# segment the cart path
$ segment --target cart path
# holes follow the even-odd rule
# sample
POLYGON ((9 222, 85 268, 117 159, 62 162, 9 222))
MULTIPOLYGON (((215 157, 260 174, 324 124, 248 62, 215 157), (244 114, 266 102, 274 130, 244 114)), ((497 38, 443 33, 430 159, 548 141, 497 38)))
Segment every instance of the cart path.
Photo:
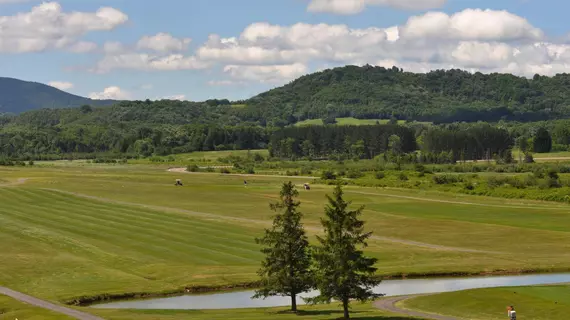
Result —
POLYGON ((400 308, 395 305, 398 303, 410 299, 421 296, 422 295, 411 295, 405 296, 391 297, 379 300, 373 303, 374 307, 381 310, 390 312, 409 316, 418 317, 422 319, 443 320, 461 320, 463 319, 453 317, 427 313, 405 309, 400 308))
POLYGON ((15 291, 5 287, 0 287, 0 294, 5 295, 21 302, 48 310, 67 315, 76 319, 83 320, 103 320, 105 319, 80 311, 76 310, 66 307, 54 304, 50 302, 33 297, 20 292, 15 291))
MULTIPOLYGON (((271 227, 271 221, 235 217, 194 211, 176 208, 143 204, 123 201, 89 195, 56 189, 48 188, 41 189, 51 191, 78 197, 107 203, 111 203, 160 211, 174 212, 193 216, 214 221, 223 221, 232 223, 236 223, 249 226, 253 224, 257 224, 266 227, 271 227)), ((415 241, 388 237, 376 236, 372 235, 369 239, 412 246, 441 251, 463 252, 472 253, 495 254, 503 254, 502 252, 481 250, 456 247, 451 247, 415 241)), ((319 234, 322 230, 318 227, 305 225, 306 230, 319 234)))

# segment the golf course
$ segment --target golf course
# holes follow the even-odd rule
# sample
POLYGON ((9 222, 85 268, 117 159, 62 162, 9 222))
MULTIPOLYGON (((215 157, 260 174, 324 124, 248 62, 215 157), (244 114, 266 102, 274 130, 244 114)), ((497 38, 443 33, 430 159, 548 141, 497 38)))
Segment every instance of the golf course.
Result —
MULTIPOLYGON (((183 319, 191 315, 193 319, 266 319, 269 314, 275 319, 335 319, 342 315, 336 305, 303 306, 299 316, 281 312, 284 308, 225 310, 124 310, 98 309, 78 306, 115 299, 148 297, 254 288, 258 279, 256 272, 263 257, 254 239, 270 226, 273 213, 268 204, 277 201, 281 184, 290 180, 299 186, 300 209, 305 215, 304 222, 311 243, 316 242, 327 194, 332 193, 332 186, 314 184, 309 192, 301 188, 308 178, 264 175, 236 175, 174 171, 163 165, 97 164, 64 162, 22 167, 0 167, 0 242, 5 244, 0 254, 0 285, 53 303, 109 319, 183 319), (174 187, 175 179, 183 180, 184 187, 174 187)), ((391 278, 435 276, 509 274, 570 271, 570 215, 566 204, 524 200, 512 200, 426 191, 348 186, 344 192, 354 207, 365 205, 366 229, 374 232, 364 253, 377 259, 377 276, 387 279, 391 278)), ((521 288, 516 296, 500 295, 512 289, 486 289, 421 297, 397 303, 406 308, 470 319, 496 319, 490 316, 510 303, 547 303, 549 297, 558 299, 557 307, 569 308, 557 293, 568 287, 521 288), (488 297, 475 304, 470 304, 473 294, 488 297)), ((64 319, 60 314, 38 309, 1 295, 3 313, 15 318, 33 314, 38 319, 64 319)), ((405 315, 379 310, 372 304, 354 304, 353 317, 359 319, 407 319, 405 315)), ((562 319, 564 312, 558 317, 549 312, 549 319, 562 319)))

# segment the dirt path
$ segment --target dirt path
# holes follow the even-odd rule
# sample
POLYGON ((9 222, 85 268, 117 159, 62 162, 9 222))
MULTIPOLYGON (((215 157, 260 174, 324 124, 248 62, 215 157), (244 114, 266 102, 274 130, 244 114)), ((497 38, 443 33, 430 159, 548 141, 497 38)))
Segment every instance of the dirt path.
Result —
POLYGON ((413 298, 418 297, 418 295, 413 295, 411 296, 403 296, 386 298, 381 300, 376 301, 373 305, 378 309, 390 312, 409 316, 418 317, 423 319, 444 320, 462 320, 459 318, 451 317, 447 316, 425 313, 418 311, 409 310, 400 308, 396 306, 397 303, 413 298))
MULTIPOLYGON (((244 218, 220 215, 216 214, 199 212, 189 210, 160 206, 148 205, 117 200, 88 195, 84 194, 56 189, 45 188, 41 190, 51 191, 70 195, 82 198, 94 200, 103 202, 149 209, 159 211, 164 211, 180 213, 198 217, 209 220, 218 221, 224 221, 249 226, 252 224, 257 224, 268 228, 272 223, 269 221, 244 218)), ((455 247, 451 247, 408 240, 387 237, 373 236, 369 239, 375 240, 425 248, 434 250, 445 251, 492 254, 504 254, 500 252, 488 251, 455 247)), ((317 227, 305 226, 306 230, 315 233, 320 233, 321 229, 317 227)))
POLYGON ((51 303, 47 301, 35 298, 31 296, 0 286, 0 294, 5 295, 21 302, 25 303, 48 310, 67 315, 76 319, 83 320, 104 320, 104 319, 90 314, 69 308, 51 303))

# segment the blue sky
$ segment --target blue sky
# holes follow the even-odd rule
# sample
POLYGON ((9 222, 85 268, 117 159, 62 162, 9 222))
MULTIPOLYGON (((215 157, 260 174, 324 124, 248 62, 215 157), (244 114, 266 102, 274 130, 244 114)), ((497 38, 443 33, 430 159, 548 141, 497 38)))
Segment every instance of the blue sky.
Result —
POLYGON ((421 72, 442 68, 458 68, 484 72, 506 72, 527 76, 537 73, 548 75, 570 71, 570 40, 566 14, 570 8, 570 2, 549 0, 235 0, 66 0, 52 1, 0 0, 0 75, 50 84, 75 94, 97 98, 140 99, 172 98, 194 100, 213 98, 242 99, 285 83, 301 75, 326 68, 351 64, 369 64, 389 67, 396 65, 410 71, 421 72))

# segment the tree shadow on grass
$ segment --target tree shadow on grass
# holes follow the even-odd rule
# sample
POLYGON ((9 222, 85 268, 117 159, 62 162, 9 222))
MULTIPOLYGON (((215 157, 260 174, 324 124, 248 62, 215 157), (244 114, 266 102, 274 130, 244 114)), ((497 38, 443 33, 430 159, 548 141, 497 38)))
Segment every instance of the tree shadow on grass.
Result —
MULTIPOLYGON (((339 316, 334 319, 343 319, 343 310, 299 310, 296 315, 301 319, 305 317, 318 316, 339 316)), ((363 316, 359 316, 359 314, 367 313, 369 312, 357 311, 350 311, 351 319, 360 320, 418 320, 418 318, 409 317, 391 316, 373 316, 367 315, 363 316)), ((294 314, 288 310, 280 311, 275 314, 294 314)))

